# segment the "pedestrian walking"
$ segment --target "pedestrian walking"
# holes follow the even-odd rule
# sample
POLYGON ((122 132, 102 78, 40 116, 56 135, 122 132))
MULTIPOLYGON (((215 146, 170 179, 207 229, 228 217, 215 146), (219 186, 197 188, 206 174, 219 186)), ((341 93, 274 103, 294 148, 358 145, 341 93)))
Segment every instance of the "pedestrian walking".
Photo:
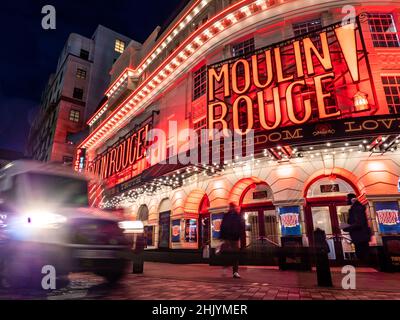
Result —
POLYGON ((239 268, 240 240, 245 231, 245 223, 238 210, 234 203, 230 203, 228 212, 224 216, 222 220, 221 227, 221 238, 223 241, 221 248, 222 254, 228 257, 229 263, 232 267, 233 274, 233 278, 240 278, 239 272, 239 268))
POLYGON ((350 236, 355 247, 356 257, 363 262, 368 263, 369 257, 369 243, 371 236, 371 230, 368 224, 366 213, 366 207, 358 201, 356 195, 351 193, 347 195, 347 200, 349 205, 351 205, 349 212, 348 224, 343 229, 344 231, 349 232, 350 236))

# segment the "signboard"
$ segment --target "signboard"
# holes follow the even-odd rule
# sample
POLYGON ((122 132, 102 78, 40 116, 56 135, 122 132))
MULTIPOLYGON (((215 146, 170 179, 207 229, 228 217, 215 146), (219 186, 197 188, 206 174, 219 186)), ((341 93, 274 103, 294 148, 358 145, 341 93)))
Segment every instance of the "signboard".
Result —
POLYGON ((380 232, 384 234, 396 234, 400 233, 399 205, 397 201, 393 201, 389 202, 375 202, 375 210, 378 223, 380 232))
POLYGON ((212 231, 212 235, 213 239, 220 239, 220 237, 221 225, 224 214, 213 214, 212 217, 212 227, 211 225, 212 231))
POLYGON ((86 149, 82 148, 81 148, 77 150, 77 154, 74 167, 75 171, 79 172, 83 172, 85 168, 86 154, 86 149))
POLYGON ((301 236, 300 215, 300 207, 298 206, 290 206, 286 207, 280 207, 279 209, 279 213, 281 224, 281 233, 283 237, 286 236, 301 236))
POLYGON ((361 41, 362 36, 357 25, 349 25, 343 26, 339 23, 310 34, 259 49, 245 56, 237 57, 209 66, 207 81, 207 114, 208 128, 220 130, 226 135, 233 133, 243 136, 254 130, 255 149, 274 147, 278 144, 291 144, 324 141, 328 139, 348 138, 355 136, 397 130, 400 122, 396 117, 387 116, 389 112, 386 106, 380 108, 375 100, 368 67, 366 50, 361 41))
POLYGON ((266 190, 262 190, 264 191, 254 191, 253 194, 253 199, 267 199, 268 197, 268 191, 266 190))
POLYGON ((139 174, 148 167, 145 157, 145 153, 147 144, 146 140, 150 127, 150 123, 146 123, 141 127, 132 131, 126 136, 104 152, 96 157, 95 159, 88 164, 88 171, 98 176, 105 181, 105 184, 109 187, 111 187, 126 181, 139 174))
POLYGON ((180 236, 181 230, 180 221, 179 219, 177 220, 172 220, 171 226, 172 232, 171 238, 171 242, 180 242, 180 236))
POLYGON ((339 184, 331 184, 327 185, 320 185, 320 189, 321 193, 331 193, 338 192, 340 191, 339 184))
POLYGON ((196 243, 197 241, 197 220, 195 219, 189 219, 185 220, 185 241, 191 243, 196 243))

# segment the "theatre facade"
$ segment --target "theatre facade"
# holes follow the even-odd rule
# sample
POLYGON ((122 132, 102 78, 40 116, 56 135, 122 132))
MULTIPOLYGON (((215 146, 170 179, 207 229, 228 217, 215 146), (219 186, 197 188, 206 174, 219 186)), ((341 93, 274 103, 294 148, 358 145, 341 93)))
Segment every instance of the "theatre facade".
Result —
POLYGON ((90 191, 91 203, 105 209, 122 209, 128 218, 142 220, 146 228, 147 249, 200 250, 208 245, 215 247, 219 242, 220 223, 230 201, 238 205, 246 221, 246 237, 242 244, 251 250, 258 250, 263 247, 278 248, 290 244, 309 248, 313 243, 313 231, 318 227, 326 232, 332 261, 342 264, 355 258, 349 235, 340 229, 340 225, 347 222, 348 208, 345 195, 354 192, 367 208, 368 220, 373 232, 370 248, 386 246, 391 250, 394 264, 400 262, 400 249, 397 245, 400 234, 399 204, 400 198, 400 56, 400 1, 352 1, 352 6, 342 7, 343 1, 322 0, 254 1, 201 0, 190 1, 166 29, 157 28, 142 46, 130 45, 116 62, 112 70, 113 81, 106 93, 107 98, 89 121, 90 133, 77 149, 76 170, 87 171, 101 178, 102 183, 93 184, 90 191))

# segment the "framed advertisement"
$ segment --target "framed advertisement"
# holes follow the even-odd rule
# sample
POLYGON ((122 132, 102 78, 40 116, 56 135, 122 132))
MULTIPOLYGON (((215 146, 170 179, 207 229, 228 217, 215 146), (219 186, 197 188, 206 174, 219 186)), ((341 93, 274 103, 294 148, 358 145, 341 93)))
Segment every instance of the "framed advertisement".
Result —
POLYGON ((382 234, 400 234, 399 205, 397 201, 388 201, 384 202, 374 202, 375 207, 376 217, 378 223, 379 229, 382 234))
POLYGON ((212 217, 212 238, 215 239, 220 239, 220 235, 221 225, 224 214, 213 214, 212 217))
POLYGON ((197 241, 197 220, 195 219, 186 219, 185 222, 185 242, 194 243, 198 242, 197 241))
POLYGON ((279 214, 281 225, 281 229, 282 237, 289 236, 301 236, 300 215, 300 207, 298 206, 289 206, 285 207, 280 207, 279 210, 279 214))
POLYGON ((172 231, 171 240, 171 242, 177 243, 175 242, 180 242, 180 238, 181 230, 180 221, 179 219, 177 220, 172 220, 171 227, 172 231))

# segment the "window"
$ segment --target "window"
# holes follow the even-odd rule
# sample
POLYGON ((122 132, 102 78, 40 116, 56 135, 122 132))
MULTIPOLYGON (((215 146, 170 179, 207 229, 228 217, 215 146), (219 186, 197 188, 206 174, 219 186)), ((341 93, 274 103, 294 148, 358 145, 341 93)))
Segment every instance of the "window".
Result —
POLYGON ((254 38, 251 38, 247 40, 240 43, 236 44, 232 46, 232 56, 234 57, 244 55, 251 52, 255 50, 254 38))
POLYGON ((82 79, 86 79, 86 70, 79 68, 77 68, 76 75, 77 78, 82 79))
POLYGON ((125 42, 121 40, 117 39, 116 38, 115 45, 115 51, 119 53, 123 53, 123 52, 125 48, 125 42))
POLYGON ((193 100, 195 100, 199 98, 206 93, 206 67, 205 65, 193 73, 193 100))
POLYGON ((73 98, 82 100, 83 98, 83 89, 79 88, 76 88, 75 86, 73 93, 73 98))
POLYGON ((80 120, 80 111, 72 109, 70 111, 69 120, 75 122, 79 122, 80 120))
POLYGON ((202 130, 207 128, 207 120, 208 119, 204 118, 198 121, 193 124, 193 128, 197 135, 198 143, 200 146, 202 142, 207 141, 207 132, 202 130))
POLYGON ((322 28, 322 24, 320 19, 314 19, 316 20, 305 21, 307 22, 297 23, 293 24, 293 31, 295 36, 298 36, 306 34, 319 29, 322 28))
POLYGON ((386 99, 390 113, 400 113, 400 75, 396 75, 398 76, 382 76, 382 80, 383 86, 385 93, 386 99))
POLYGON ((63 164, 66 165, 72 165, 73 161, 73 157, 68 156, 64 156, 63 159, 63 164))
POLYGON ((82 49, 80 51, 80 57, 85 60, 88 60, 89 58, 89 51, 82 49))
POLYGON ((368 24, 369 24, 371 35, 373 42, 374 47, 400 47, 399 39, 393 17, 391 14, 375 13, 373 14, 369 14, 368 24))

